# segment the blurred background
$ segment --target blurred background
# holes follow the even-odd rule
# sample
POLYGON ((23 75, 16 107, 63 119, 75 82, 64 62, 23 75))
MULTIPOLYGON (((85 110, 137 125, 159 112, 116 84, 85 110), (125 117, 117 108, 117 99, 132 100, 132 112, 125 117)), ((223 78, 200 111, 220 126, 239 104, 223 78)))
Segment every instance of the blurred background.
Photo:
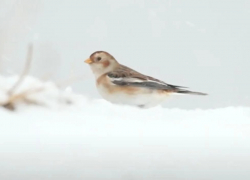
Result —
POLYGON ((232 106, 250 106, 250 84, 248 80, 250 76, 250 33, 250 0, 231 1, 215 0, 195 0, 191 1, 181 0, 97 0, 93 1, 81 0, 0 0, 0 74, 5 75, 11 75, 20 73, 24 65, 28 43, 33 42, 34 46, 34 55, 30 74, 40 78, 48 78, 56 82, 66 80, 73 77, 80 77, 82 78, 69 84, 75 92, 80 93, 92 98, 101 98, 96 90, 94 78, 90 69, 83 61, 92 53, 97 50, 105 50, 112 54, 119 62, 137 70, 141 72, 175 85, 188 86, 190 90, 206 92, 210 95, 206 97, 194 96, 174 96, 164 103, 163 107, 192 109, 197 108, 205 109, 232 106))

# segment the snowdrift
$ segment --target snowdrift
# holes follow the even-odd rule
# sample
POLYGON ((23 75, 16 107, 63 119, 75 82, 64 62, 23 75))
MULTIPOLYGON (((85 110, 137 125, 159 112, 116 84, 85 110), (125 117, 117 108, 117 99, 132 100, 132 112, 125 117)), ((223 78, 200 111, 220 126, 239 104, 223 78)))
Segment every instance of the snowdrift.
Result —
MULTIPOLYGON (((244 107, 228 107, 220 109, 205 110, 197 109, 193 110, 167 109, 160 107, 145 110, 124 106, 113 105, 103 100, 92 100, 81 95, 74 94, 69 88, 65 91, 60 90, 51 82, 43 82, 28 76, 15 93, 21 93, 31 88, 42 90, 28 94, 25 101, 19 100, 15 103, 16 109, 12 111, 0 106, 0 179, 5 180, 26 179, 47 180, 106 179, 110 180, 129 179, 146 179, 193 180, 208 179, 215 180, 246 179, 250 179, 250 108, 244 107)), ((6 101, 7 97, 6 91, 16 81, 17 77, 0 77, 0 102, 6 101)))

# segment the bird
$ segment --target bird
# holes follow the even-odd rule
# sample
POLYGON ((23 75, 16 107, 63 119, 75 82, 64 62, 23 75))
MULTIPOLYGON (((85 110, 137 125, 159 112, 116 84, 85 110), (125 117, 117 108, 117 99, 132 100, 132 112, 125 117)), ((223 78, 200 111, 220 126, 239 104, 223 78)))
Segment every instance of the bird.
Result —
POLYGON ((138 107, 148 109, 157 106, 161 104, 172 94, 179 94, 202 95, 207 95, 206 93, 190 91, 185 89, 188 87, 179 86, 170 84, 147 75, 145 75, 133 69, 121 64, 109 53, 105 51, 94 51, 84 62, 89 65, 95 77, 96 83, 96 87, 98 91, 102 98, 108 101, 113 104, 119 104, 138 107))

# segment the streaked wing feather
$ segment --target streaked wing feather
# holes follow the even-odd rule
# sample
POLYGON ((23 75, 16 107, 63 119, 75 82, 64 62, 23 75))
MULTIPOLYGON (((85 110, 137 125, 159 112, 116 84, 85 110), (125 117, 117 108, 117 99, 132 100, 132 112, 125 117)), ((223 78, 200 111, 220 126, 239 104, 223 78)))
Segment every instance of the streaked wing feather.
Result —
POLYGON ((146 87, 148 88, 155 89, 168 90, 172 91, 181 90, 178 88, 183 88, 185 87, 172 85, 159 80, 149 76, 144 75, 132 69, 125 66, 121 65, 122 66, 115 71, 108 73, 107 75, 115 85, 124 86, 146 87))
POLYGON ((141 87, 145 87, 153 89, 169 90, 173 90, 176 89, 176 88, 166 85, 159 84, 155 82, 131 82, 122 80, 122 81, 113 80, 112 82, 117 85, 124 86, 130 86, 141 87))

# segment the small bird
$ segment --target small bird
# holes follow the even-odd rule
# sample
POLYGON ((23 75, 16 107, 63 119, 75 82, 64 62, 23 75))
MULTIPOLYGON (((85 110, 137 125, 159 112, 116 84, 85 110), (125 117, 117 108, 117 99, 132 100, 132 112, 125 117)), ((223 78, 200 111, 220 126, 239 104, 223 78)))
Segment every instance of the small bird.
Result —
POLYGON ((103 51, 97 51, 92 53, 89 58, 85 60, 85 63, 89 64, 95 77, 97 89, 102 97, 108 101, 115 104, 121 104, 134 106, 142 108, 149 108, 154 107, 160 104, 171 94, 180 94, 203 95, 207 95, 206 93, 196 92, 185 90, 186 87, 178 86, 166 83, 162 81, 138 72, 130 68, 119 63, 112 55, 107 52, 103 51))

